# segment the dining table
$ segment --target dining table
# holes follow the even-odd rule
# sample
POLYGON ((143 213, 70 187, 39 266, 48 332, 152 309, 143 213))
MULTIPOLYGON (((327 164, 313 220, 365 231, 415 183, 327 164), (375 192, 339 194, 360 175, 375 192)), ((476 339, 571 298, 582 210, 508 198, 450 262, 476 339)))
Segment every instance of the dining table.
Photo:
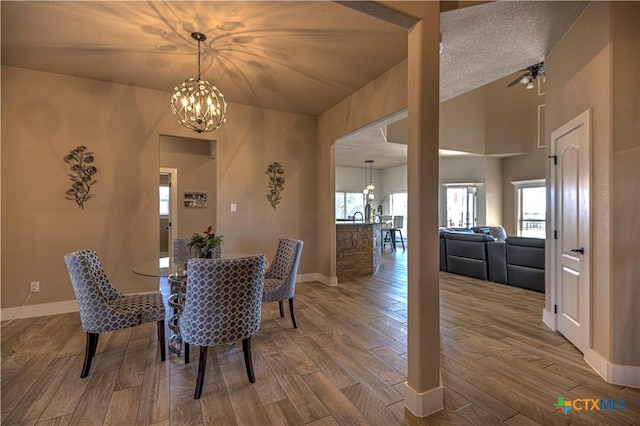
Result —
MULTIPOLYGON (((183 310, 186 297, 187 277, 188 277, 187 266, 184 262, 179 262, 170 257, 160 257, 134 266, 133 272, 139 275, 151 277, 167 278, 170 289, 170 294, 168 298, 168 306, 173 310, 173 314, 169 317, 168 327, 171 331, 168 341, 168 347, 170 352, 180 356, 185 348, 185 357, 189 356, 187 348, 183 343, 180 332, 179 324, 179 320, 183 310)), ((232 259, 253 256, 253 254, 241 253, 223 253, 219 257, 223 259, 232 259)))
MULTIPOLYGON (((186 264, 183 262, 176 262, 170 257, 159 256, 161 257, 133 266, 133 272, 139 275, 153 277, 166 278, 174 274, 184 274, 186 269, 186 264)), ((220 258, 226 259, 239 258, 252 256, 255 254, 239 253, 226 253, 222 252, 220 258)))

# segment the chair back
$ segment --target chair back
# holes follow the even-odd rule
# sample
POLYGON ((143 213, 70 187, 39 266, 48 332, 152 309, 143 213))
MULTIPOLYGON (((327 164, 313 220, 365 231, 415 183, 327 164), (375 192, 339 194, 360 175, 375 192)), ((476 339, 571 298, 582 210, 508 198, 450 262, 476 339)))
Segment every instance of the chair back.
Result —
POLYGON ((404 216, 400 215, 398 215, 393 217, 393 225, 394 229, 402 229, 404 224, 404 216))
POLYGON ((382 227, 386 229, 387 228, 391 228, 391 226, 393 218, 391 215, 382 215, 380 218, 380 222, 382 223, 382 227))
POLYGON ((303 246, 303 241, 287 238, 281 238, 279 241, 274 259, 266 273, 266 278, 273 278, 281 280, 293 280, 295 285, 295 278, 297 274, 297 269, 303 246))
POLYGON ((259 329, 261 322, 261 306, 264 283, 264 270, 267 256, 261 254, 254 256, 224 259, 205 259, 193 258, 188 261, 188 269, 185 307, 179 321, 182 338, 184 342, 201 346, 213 346, 245 339, 249 337, 259 329))
POLYGON ((269 268, 265 274, 265 278, 270 279, 276 279, 280 281, 280 284, 275 291, 268 299, 274 298, 280 300, 288 299, 294 296, 297 272, 302 250, 304 244, 303 241, 289 238, 280 238, 274 259, 269 268))
POLYGON ((82 326, 86 332, 95 333, 106 331, 104 321, 112 316, 113 308, 109 305, 109 301, 124 296, 111 285, 103 271, 95 251, 91 250, 82 250, 65 255, 64 258, 78 303, 82 326), (117 293, 120 297, 114 297, 117 293))
POLYGON ((98 256, 94 250, 90 249, 78 251, 74 253, 86 257, 91 275, 95 284, 103 296, 109 301, 121 298, 124 296, 121 292, 112 285, 109 279, 104 271, 98 256))
POLYGON ((195 256, 192 252, 192 248, 188 245, 191 241, 190 238, 178 238, 173 240, 173 260, 174 264, 183 264, 195 256))

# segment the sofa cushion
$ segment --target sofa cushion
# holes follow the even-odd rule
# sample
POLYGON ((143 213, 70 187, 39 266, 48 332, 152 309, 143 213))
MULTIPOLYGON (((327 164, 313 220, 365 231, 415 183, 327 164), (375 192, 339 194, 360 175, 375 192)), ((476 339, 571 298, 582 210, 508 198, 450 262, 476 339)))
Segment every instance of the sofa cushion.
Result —
POLYGON ((538 269, 509 264, 507 266, 508 284, 515 286, 537 291, 544 292, 545 290, 545 273, 544 269, 538 269))
POLYGON ((508 244, 520 246, 533 247, 545 249, 545 239, 540 238, 522 237, 517 237, 513 236, 506 239, 508 244))
POLYGON ((510 265, 514 265, 539 269, 545 269, 545 260, 544 239, 517 237, 510 237, 506 239, 507 247, 507 263, 510 265))
POLYGON ((455 256, 447 255, 447 264, 448 272, 472 277, 484 280, 488 280, 487 265, 486 261, 455 256))
POLYGON ((491 281, 501 283, 507 283, 507 274, 506 251, 506 243, 503 241, 487 242, 488 266, 488 280, 491 281))
POLYGON ((496 240, 492 237, 484 234, 449 232, 444 235, 446 245, 447 255, 451 255, 486 260, 486 247, 484 243, 496 240))

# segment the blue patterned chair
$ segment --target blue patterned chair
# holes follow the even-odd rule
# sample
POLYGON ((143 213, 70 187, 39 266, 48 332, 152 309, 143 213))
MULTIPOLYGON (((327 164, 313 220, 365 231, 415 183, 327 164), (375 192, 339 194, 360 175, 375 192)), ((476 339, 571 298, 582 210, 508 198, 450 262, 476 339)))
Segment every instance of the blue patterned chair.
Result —
POLYGON ((192 252, 191 247, 188 245, 192 239, 188 238, 178 238, 173 240, 173 264, 183 264, 187 262, 191 258, 196 257, 192 252))
POLYGON ((156 321, 162 362, 165 360, 165 344, 164 329, 165 309, 161 293, 124 295, 111 284, 102 267, 99 258, 94 250, 82 250, 65 255, 64 258, 79 306, 80 315, 82 326, 87 335, 84 365, 81 374, 81 378, 85 378, 88 374, 91 366, 92 359, 95 354, 100 333, 109 332, 132 327, 149 322, 156 321))
POLYGON ((261 305, 264 283, 264 270, 267 256, 261 255, 224 259, 189 259, 187 267, 188 273, 185 306, 179 321, 182 338, 185 345, 185 362, 189 362, 188 357, 188 344, 200 345, 199 364, 194 399, 199 399, 202 392, 208 347, 242 340, 246 370, 251 383, 255 382, 251 357, 251 336, 258 331, 261 323, 261 305))
POLYGON ((273 261, 265 274, 263 302, 268 302, 279 301, 280 316, 284 317, 283 301, 288 299, 293 326, 297 329, 297 324, 294 312, 294 300, 296 279, 298 266, 304 244, 303 241, 287 238, 280 238, 276 253, 273 261))

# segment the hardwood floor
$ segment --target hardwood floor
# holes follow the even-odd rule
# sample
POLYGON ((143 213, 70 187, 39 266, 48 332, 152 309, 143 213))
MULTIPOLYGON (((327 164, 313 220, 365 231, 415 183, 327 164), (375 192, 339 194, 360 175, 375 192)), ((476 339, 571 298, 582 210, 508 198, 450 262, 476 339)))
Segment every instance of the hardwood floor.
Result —
POLYGON ((403 391, 407 372, 406 273, 406 253, 386 253, 377 275, 330 288, 318 283, 299 283, 296 292, 296 316, 300 327, 293 330, 289 316, 279 318, 277 303, 264 304, 262 328, 253 338, 253 356, 256 384, 248 383, 240 344, 210 348, 202 399, 193 400, 198 349, 192 350, 190 365, 172 354, 162 364, 157 346, 155 323, 102 335, 89 377, 80 379, 85 340, 78 313, 17 320, 2 327, 1 402, 1 424, 76 425, 112 424, 133 425, 270 425, 365 425, 464 425, 468 424, 547 425, 637 425, 640 420, 640 390, 607 384, 582 359, 582 355, 561 336, 548 330, 541 322, 543 294, 445 273, 441 274, 441 344, 442 378, 445 388, 445 410, 421 420, 404 410, 403 391), (625 399, 626 410, 569 411, 565 416, 554 407, 560 396, 568 400, 583 398, 625 399))

